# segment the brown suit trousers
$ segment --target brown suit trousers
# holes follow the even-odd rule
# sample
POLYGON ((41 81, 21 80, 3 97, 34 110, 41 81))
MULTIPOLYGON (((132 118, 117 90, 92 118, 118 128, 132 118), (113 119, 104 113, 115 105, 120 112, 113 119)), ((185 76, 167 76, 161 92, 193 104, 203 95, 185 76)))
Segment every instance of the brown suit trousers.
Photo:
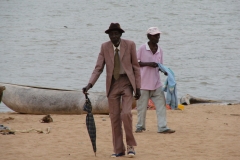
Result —
POLYGON ((133 135, 132 126, 132 116, 131 112, 132 108, 133 93, 133 89, 127 75, 121 76, 123 75, 121 75, 118 80, 112 79, 112 83, 109 94, 108 99, 109 106, 109 110, 112 128, 112 135, 113 141, 114 153, 118 154, 126 151, 123 140, 123 137, 122 122, 123 124, 126 136, 126 141, 127 145, 133 146, 137 146, 135 139, 133 135))

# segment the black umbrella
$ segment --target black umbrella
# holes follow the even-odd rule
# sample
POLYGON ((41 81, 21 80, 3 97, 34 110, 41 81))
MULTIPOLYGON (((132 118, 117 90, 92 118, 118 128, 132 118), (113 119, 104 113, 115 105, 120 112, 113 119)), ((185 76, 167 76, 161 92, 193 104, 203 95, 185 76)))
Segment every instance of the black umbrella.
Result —
POLYGON ((95 151, 95 157, 96 155, 96 128, 94 118, 92 112, 91 114, 92 110, 92 106, 90 100, 87 95, 88 93, 85 94, 86 100, 86 101, 83 108, 85 112, 86 110, 87 114, 86 119, 86 124, 89 135, 90 138, 92 143, 93 149, 94 153, 95 151))

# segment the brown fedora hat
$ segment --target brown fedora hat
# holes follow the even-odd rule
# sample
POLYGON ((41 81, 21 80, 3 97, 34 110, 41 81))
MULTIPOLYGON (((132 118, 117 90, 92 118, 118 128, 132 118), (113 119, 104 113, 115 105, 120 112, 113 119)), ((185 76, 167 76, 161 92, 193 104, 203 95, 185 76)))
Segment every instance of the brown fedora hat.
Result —
POLYGON ((108 33, 113 30, 117 30, 121 32, 122 33, 126 32, 121 28, 119 23, 111 23, 108 30, 105 31, 106 34, 110 34, 108 33))

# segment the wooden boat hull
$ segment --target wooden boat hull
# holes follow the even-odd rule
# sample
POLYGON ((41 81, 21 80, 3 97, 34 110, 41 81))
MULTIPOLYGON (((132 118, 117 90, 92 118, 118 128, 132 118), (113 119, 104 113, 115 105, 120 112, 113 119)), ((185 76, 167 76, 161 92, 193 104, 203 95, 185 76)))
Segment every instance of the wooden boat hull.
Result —
POLYGON ((220 103, 221 101, 210 100, 208 99, 197 98, 192 96, 188 94, 180 98, 180 103, 186 105, 192 104, 203 103, 220 103))
MULTIPOLYGON (((4 86, 6 90, 3 90, 2 102, 8 107, 14 111, 19 113, 32 114, 80 114, 87 113, 83 110, 83 106, 85 102, 85 95, 81 91, 67 90, 48 88, 29 86, 17 85, 4 83, 0 83, 0 86, 4 86)), ((108 103, 107 98, 105 92, 89 92, 89 97, 91 101, 93 109, 92 112, 94 114, 108 114, 109 112, 108 103)))

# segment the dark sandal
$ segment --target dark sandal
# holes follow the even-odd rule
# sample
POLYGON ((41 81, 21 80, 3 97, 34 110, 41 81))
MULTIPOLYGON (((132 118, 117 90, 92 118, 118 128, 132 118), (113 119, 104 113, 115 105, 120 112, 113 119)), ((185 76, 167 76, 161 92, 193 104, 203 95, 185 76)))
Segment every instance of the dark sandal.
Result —
POLYGON ((140 133, 146 130, 145 128, 137 128, 135 132, 138 133, 140 133))
POLYGON ((170 134, 175 132, 175 130, 168 129, 162 132, 158 132, 160 133, 165 134, 170 134))

